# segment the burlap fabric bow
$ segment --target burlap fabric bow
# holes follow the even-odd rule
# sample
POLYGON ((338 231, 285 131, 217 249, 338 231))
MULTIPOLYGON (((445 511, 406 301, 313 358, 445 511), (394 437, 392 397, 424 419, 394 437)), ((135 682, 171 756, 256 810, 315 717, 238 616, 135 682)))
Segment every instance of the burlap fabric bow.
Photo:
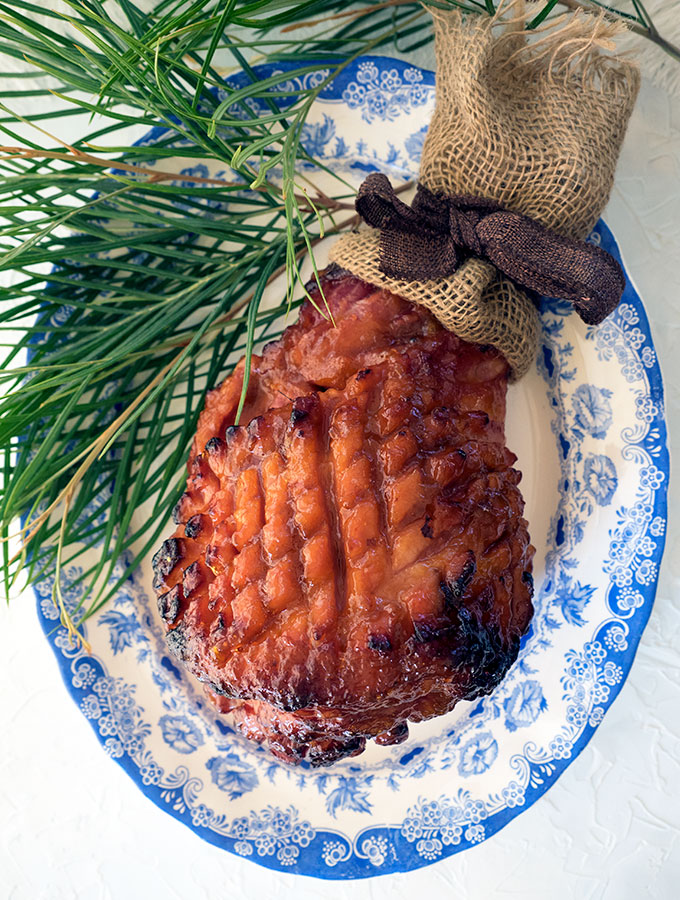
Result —
POLYGON ((584 322, 598 325, 618 304, 625 286, 625 276, 616 260, 599 247, 558 235, 528 217, 504 209, 494 201, 473 197, 436 195, 420 184, 411 207, 400 201, 386 176, 376 173, 366 177, 358 192, 355 207, 365 221, 380 230, 379 266, 382 272, 390 277, 424 281, 453 275, 465 258, 471 255, 486 259, 517 285, 540 294, 570 301, 584 322))
POLYGON ((534 304, 523 289, 569 299, 585 322, 596 325, 615 307, 625 283, 615 260, 584 241, 607 203, 620 147, 639 86, 638 68, 630 62, 608 54, 614 47, 611 39, 620 29, 600 16, 574 12, 538 29, 527 42, 524 14, 508 21, 434 11, 437 71, 435 110, 423 149, 418 194, 410 207, 398 200, 384 176, 369 176, 359 193, 356 208, 372 226, 341 237, 331 249, 330 259, 359 277, 427 307, 448 328, 467 341, 497 346, 509 362, 514 379, 522 376, 535 360, 541 324, 534 304))

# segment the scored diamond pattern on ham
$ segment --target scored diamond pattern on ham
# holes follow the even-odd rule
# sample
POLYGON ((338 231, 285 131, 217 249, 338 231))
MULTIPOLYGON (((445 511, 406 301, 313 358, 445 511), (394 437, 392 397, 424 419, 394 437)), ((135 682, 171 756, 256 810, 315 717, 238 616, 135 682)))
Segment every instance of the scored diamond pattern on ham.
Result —
POLYGON ((253 360, 241 427, 233 424, 243 384, 244 362, 207 398, 190 455, 187 488, 174 513, 178 528, 154 556, 155 586, 171 649, 206 686, 218 709, 231 713, 243 732, 289 762, 308 761, 318 766, 362 751, 367 737, 391 744, 407 738, 407 723, 448 712, 459 699, 473 699, 493 689, 513 662, 532 615, 531 548, 512 454, 504 445, 504 426, 508 365, 496 350, 469 344, 443 329, 427 311, 332 267, 322 275, 323 295, 315 288, 295 324, 253 360))

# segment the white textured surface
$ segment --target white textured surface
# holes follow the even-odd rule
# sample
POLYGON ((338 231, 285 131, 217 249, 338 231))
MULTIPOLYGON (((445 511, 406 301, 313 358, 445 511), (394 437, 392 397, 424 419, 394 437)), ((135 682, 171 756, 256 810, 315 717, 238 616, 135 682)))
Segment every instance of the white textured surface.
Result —
MULTIPOLYGON (((494 898, 570 900, 675 900, 680 894, 680 521, 680 486, 671 480, 669 536, 656 604, 628 681, 588 747, 547 795, 486 843, 453 858, 412 873, 342 884, 271 872, 208 845, 148 801, 101 749, 89 725, 63 688, 54 658, 42 636, 30 591, 15 599, 0 619, 0 900, 181 898, 207 900, 226 898, 368 898, 424 896, 471 900, 494 898)), ((680 102, 645 84, 627 137, 614 194, 606 215, 646 304, 665 379, 672 454, 680 450, 680 102)))

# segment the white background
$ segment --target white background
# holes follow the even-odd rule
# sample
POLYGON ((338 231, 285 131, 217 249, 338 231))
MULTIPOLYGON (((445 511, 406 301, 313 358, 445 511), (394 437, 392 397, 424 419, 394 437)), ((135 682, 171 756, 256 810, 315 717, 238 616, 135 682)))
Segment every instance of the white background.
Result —
MULTIPOLYGON (((680 486, 671 482, 668 541, 656 603, 629 679, 591 742, 548 794, 483 845, 415 872, 350 883, 328 882, 269 871, 211 846, 148 801, 119 767, 105 755, 89 725, 63 687, 57 665, 39 627, 32 592, 26 591, 0 611, 0 900, 178 898, 196 900, 230 898, 322 898, 427 897, 473 900, 496 898, 570 900, 674 900, 680 896, 680 540, 680 486)), ((626 264, 644 299, 665 380, 671 451, 677 453, 680 440, 680 101, 645 83, 625 143, 613 196, 604 217, 618 238, 626 264)))

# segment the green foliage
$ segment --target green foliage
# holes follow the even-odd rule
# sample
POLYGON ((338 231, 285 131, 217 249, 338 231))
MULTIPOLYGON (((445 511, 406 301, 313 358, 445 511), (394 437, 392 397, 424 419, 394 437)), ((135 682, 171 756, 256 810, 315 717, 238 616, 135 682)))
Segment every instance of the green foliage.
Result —
MULTIPOLYGON (((82 574, 89 589, 76 621, 103 605, 142 556, 153 547, 182 488, 184 463, 206 391, 227 373, 230 356, 251 349, 291 305, 301 256, 310 251, 319 233, 337 228, 339 212, 353 209, 349 187, 337 178, 332 197, 296 174, 304 119, 320 90, 358 55, 374 51, 408 52, 432 40, 428 14, 420 3, 402 0, 348 4, 335 0, 156 0, 152 5, 130 0, 67 0, 65 16, 27 0, 0 1, 0 55, 29 64, 24 91, 0 91, 0 127, 6 145, 0 149, 0 272, 9 273, 0 294, 0 329, 21 334, 6 350, 0 411, 3 487, 0 508, 3 574, 8 587, 22 566, 32 581, 79 558, 85 549, 97 547, 97 563, 82 574), (175 169, 178 154, 193 161, 216 160, 227 174, 217 180, 179 174, 175 169), (50 135, 50 121, 74 115, 90 133, 67 144, 50 135), (259 308, 265 286, 280 272, 287 272, 288 286, 275 310, 259 308), (258 81, 251 67, 258 63, 294 60, 296 69, 258 81), (320 59, 330 75, 312 87, 292 91, 289 80, 318 69, 320 59), (130 126, 139 136, 154 125, 167 129, 151 146, 132 146, 130 126), (11 560, 6 540, 22 516, 23 552, 11 560), (225 85, 224 75, 237 69, 250 74, 250 83, 238 88, 225 85), (31 108, 49 93, 60 99, 47 112, 31 108), (144 521, 134 515, 144 505, 144 521)), ((486 13, 495 10, 491 0, 440 1, 430 5, 486 13)), ((642 4, 636 1, 630 13, 645 28, 642 4)), ((56 589, 64 621, 72 626, 56 589)))

